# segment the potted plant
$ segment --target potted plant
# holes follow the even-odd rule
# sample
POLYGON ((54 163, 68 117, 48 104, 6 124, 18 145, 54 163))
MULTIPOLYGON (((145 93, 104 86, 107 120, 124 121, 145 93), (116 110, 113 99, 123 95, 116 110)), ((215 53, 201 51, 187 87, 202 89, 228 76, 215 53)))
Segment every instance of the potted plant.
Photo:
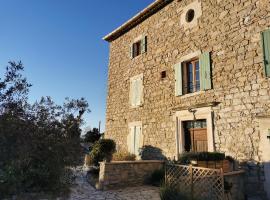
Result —
POLYGON ((214 152, 187 152, 189 153, 185 153, 180 156, 180 162, 183 164, 191 164, 198 167, 208 168, 217 169, 223 169, 223 173, 224 171, 225 173, 233 171, 233 164, 230 159, 226 159, 225 155, 224 153, 214 152))

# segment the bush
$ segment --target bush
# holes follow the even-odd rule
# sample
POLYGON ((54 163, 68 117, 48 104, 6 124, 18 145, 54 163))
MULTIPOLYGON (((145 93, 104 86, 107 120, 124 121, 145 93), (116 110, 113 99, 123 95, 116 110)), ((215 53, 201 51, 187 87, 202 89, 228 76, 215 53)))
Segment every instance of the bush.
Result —
POLYGON ((178 191, 177 189, 168 184, 165 184, 160 187, 160 192, 159 192, 161 200, 190 200, 192 199, 187 196, 178 191))
POLYGON ((115 161, 135 161, 136 159, 136 155, 130 153, 125 151, 120 152, 122 151, 118 152, 117 152, 113 154, 113 156, 112 160, 115 161))
POLYGON ((220 161, 225 159, 225 155, 224 153, 214 152, 186 152, 188 153, 184 153, 181 155, 180 156, 179 162, 183 164, 188 164, 192 161, 190 160, 203 161, 220 161))
POLYGON ((114 141, 110 139, 102 139, 98 141, 93 145, 93 146, 92 150, 89 155, 90 156, 90 160, 93 165, 98 166, 99 166, 99 162, 105 161, 109 162, 112 160, 112 156, 116 149, 116 145, 114 141))
POLYGON ((149 178, 147 178, 145 182, 147 183, 145 184, 149 184, 155 186, 160 186, 164 183, 165 177, 165 172, 164 168, 162 168, 157 170, 156 170, 151 174, 149 178))
POLYGON ((93 143, 94 143, 100 139, 101 135, 99 132, 99 129, 95 128, 93 128, 93 129, 89 131, 85 134, 84 141, 84 142, 93 143))

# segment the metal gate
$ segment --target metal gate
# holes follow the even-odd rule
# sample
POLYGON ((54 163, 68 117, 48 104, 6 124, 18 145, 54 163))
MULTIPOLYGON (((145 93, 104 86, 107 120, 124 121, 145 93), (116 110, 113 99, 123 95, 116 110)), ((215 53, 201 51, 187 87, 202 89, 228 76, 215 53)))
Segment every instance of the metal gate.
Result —
POLYGON ((181 193, 187 195, 192 199, 215 200, 224 200, 224 178, 222 168, 221 170, 197 167, 181 165, 171 164, 166 164, 166 174, 165 178, 166 184, 170 185, 176 189, 181 193))

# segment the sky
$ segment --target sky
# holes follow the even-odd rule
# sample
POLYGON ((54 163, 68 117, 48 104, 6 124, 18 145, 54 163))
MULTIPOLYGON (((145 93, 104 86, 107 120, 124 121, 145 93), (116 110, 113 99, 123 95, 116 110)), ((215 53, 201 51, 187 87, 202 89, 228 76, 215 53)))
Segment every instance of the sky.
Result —
POLYGON ((65 97, 76 98, 85 97, 89 104, 91 112, 85 116, 86 126, 97 127, 100 120, 101 122, 101 128, 104 132, 105 122, 106 100, 107 74, 109 49, 109 44, 102 40, 103 37, 132 17, 155 0, 0 0, 0 77, 3 77, 4 69, 7 65, 8 61, 22 61, 25 68, 24 74, 28 80, 33 85, 30 91, 30 102, 36 101, 42 96, 51 96, 56 103, 60 104, 64 101, 65 97))

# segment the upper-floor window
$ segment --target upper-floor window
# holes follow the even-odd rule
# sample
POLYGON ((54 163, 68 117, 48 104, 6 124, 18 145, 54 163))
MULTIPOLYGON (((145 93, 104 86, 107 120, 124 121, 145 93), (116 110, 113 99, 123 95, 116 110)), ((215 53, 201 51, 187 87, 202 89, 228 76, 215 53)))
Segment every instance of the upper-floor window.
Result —
POLYGON ((138 106, 142 105, 143 99, 143 74, 142 74, 135 76, 130 79, 130 103, 131 107, 140 107, 138 106))
POLYGON ((210 53, 208 52, 202 54, 197 58, 190 59, 186 61, 181 62, 175 65, 175 95, 178 96, 205 90, 212 89, 211 70, 211 68, 210 53))
POLYGON ((199 59, 196 59, 186 62, 183 63, 183 69, 182 67, 183 75, 183 93, 186 94, 195 92, 200 91, 200 70, 199 59))
POLYGON ((143 37, 132 44, 131 43, 130 50, 130 57, 131 59, 140 55, 146 52, 147 50, 147 38, 148 37, 144 36, 143 37))

